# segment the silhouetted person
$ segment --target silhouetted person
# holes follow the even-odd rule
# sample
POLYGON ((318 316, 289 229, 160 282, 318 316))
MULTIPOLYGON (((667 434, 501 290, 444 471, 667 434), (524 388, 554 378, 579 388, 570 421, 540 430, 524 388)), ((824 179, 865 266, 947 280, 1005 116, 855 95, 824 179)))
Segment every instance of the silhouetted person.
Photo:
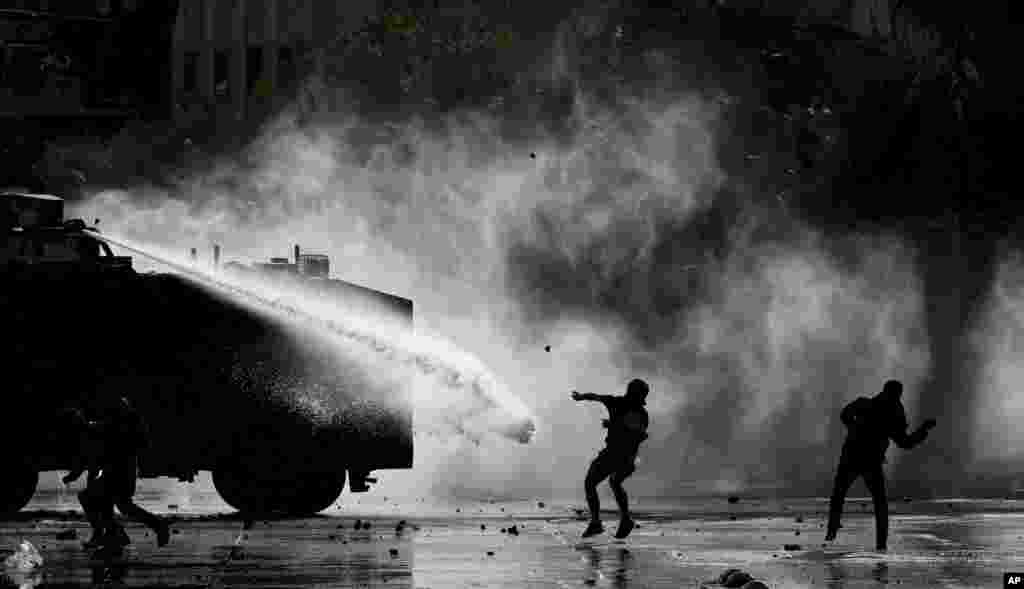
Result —
POLYGON ((168 524, 160 518, 135 504, 133 498, 135 493, 139 453, 149 444, 147 429, 143 419, 123 397, 105 403, 101 425, 104 450, 101 473, 94 483, 97 509, 103 514, 104 544, 107 548, 116 549, 130 542, 128 536, 114 518, 113 509, 114 505, 124 515, 142 523, 155 532, 158 546, 164 546, 168 543, 170 532, 168 524))
POLYGON ((888 521, 888 507, 883 468, 890 439, 903 449, 911 449, 922 442, 936 423, 934 419, 927 420, 911 434, 907 434, 908 424, 901 398, 904 389, 899 381, 890 380, 885 383, 882 391, 873 397, 860 397, 847 405, 841 412, 841 420, 848 429, 848 434, 843 446, 830 504, 826 541, 834 540, 840 525, 842 509, 846 494, 853 482, 862 475, 873 500, 876 525, 876 549, 883 552, 887 547, 888 521))
POLYGON ((606 446, 591 463, 584 482, 586 498, 591 515, 590 523, 584 532, 582 537, 589 537, 602 533, 604 528, 600 518, 600 503, 596 488, 599 483, 608 478, 620 512, 621 519, 615 538, 626 538, 635 525, 630 515, 627 496, 622 484, 635 470, 635 461, 640 445, 647 437, 649 418, 645 408, 649 387, 643 380, 635 379, 628 384, 625 396, 601 395, 573 391, 572 398, 577 401, 599 401, 607 407, 610 417, 602 422, 607 429, 606 446))
POLYGON ((66 411, 63 416, 71 435, 69 443, 74 444, 77 449, 73 457, 73 469, 61 479, 65 485, 69 485, 81 477, 83 473, 88 472, 86 488, 77 494, 87 520, 91 524, 92 532, 90 539, 83 543, 85 547, 90 548, 99 545, 102 541, 105 531, 103 527, 106 521, 102 503, 98 505, 96 499, 98 491, 94 483, 99 475, 103 453, 101 436, 96 423, 88 420, 84 411, 78 408, 73 408, 66 411))

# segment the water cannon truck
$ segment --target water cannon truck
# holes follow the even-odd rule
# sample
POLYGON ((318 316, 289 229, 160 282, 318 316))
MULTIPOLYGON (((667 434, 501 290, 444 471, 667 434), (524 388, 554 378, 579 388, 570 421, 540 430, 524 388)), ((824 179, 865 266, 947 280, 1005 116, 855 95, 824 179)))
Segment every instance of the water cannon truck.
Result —
MULTIPOLYGON (((0 486, 0 514, 10 514, 26 507, 36 490, 40 472, 71 469, 78 460, 79 433, 66 417, 76 409, 88 412, 98 399, 114 395, 126 397, 147 422, 150 441, 139 457, 139 476, 193 481, 200 471, 210 471, 218 494, 231 506, 247 514, 310 515, 335 505, 347 482, 349 492, 367 492, 376 470, 412 468, 413 460, 411 388, 401 366, 388 371, 388 378, 375 378, 365 365, 338 351, 337 339, 314 329, 300 329, 175 272, 136 272, 131 257, 115 255, 96 227, 79 220, 63 220, 63 200, 56 196, 0 192, 0 230, 4 237, 0 257, 0 315, 6 328, 0 349, 5 361, 4 411, 8 425, 0 431, 0 441, 8 450, 4 485, 0 486)), ((331 278, 327 256, 300 253, 295 259, 227 268, 286 281, 346 308, 387 310, 411 330, 413 307, 411 300, 331 278)))

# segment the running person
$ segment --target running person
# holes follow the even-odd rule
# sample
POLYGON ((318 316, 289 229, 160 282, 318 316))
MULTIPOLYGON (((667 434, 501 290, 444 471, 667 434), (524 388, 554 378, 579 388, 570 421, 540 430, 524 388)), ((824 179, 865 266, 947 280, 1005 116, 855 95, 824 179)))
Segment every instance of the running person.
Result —
POLYGON ((106 403, 103 428, 106 451, 102 471, 95 481, 96 502, 104 517, 104 542, 107 548, 116 550, 130 541, 122 526, 115 520, 113 512, 114 505, 124 515, 142 523, 155 532, 158 546, 164 546, 168 543, 170 534, 169 525, 161 518, 134 503, 139 455, 149 442, 145 422, 124 397, 106 403))

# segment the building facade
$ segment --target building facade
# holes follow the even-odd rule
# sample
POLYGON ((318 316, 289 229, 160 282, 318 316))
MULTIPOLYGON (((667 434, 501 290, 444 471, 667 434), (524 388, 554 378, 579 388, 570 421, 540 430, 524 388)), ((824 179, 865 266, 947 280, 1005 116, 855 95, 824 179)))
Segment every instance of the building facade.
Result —
POLYGON ((228 116, 240 119, 256 117, 270 109, 294 87, 314 48, 326 45, 345 31, 359 27, 377 8, 377 0, 350 0, 343 2, 316 0, 180 0, 172 51, 172 85, 177 116, 188 116, 198 110, 214 109, 218 117, 228 116))

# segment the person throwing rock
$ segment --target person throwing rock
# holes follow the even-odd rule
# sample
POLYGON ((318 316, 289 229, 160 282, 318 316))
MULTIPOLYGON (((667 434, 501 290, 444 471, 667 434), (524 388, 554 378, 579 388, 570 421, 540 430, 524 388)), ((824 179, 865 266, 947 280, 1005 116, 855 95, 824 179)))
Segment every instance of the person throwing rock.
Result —
POLYGON ((609 410, 609 418, 602 421, 607 430, 606 445, 592 462, 586 475, 584 487, 591 518, 590 523, 581 536, 585 538, 604 533, 604 528, 600 518, 600 503, 596 487, 607 477, 619 509, 621 518, 615 537, 621 539, 627 537, 635 526, 629 510, 628 498, 622 483, 635 472, 635 461, 641 444, 648 436, 649 417, 645 407, 650 385, 640 379, 634 379, 628 384, 625 396, 572 392, 571 398, 576 401, 599 401, 609 410))

